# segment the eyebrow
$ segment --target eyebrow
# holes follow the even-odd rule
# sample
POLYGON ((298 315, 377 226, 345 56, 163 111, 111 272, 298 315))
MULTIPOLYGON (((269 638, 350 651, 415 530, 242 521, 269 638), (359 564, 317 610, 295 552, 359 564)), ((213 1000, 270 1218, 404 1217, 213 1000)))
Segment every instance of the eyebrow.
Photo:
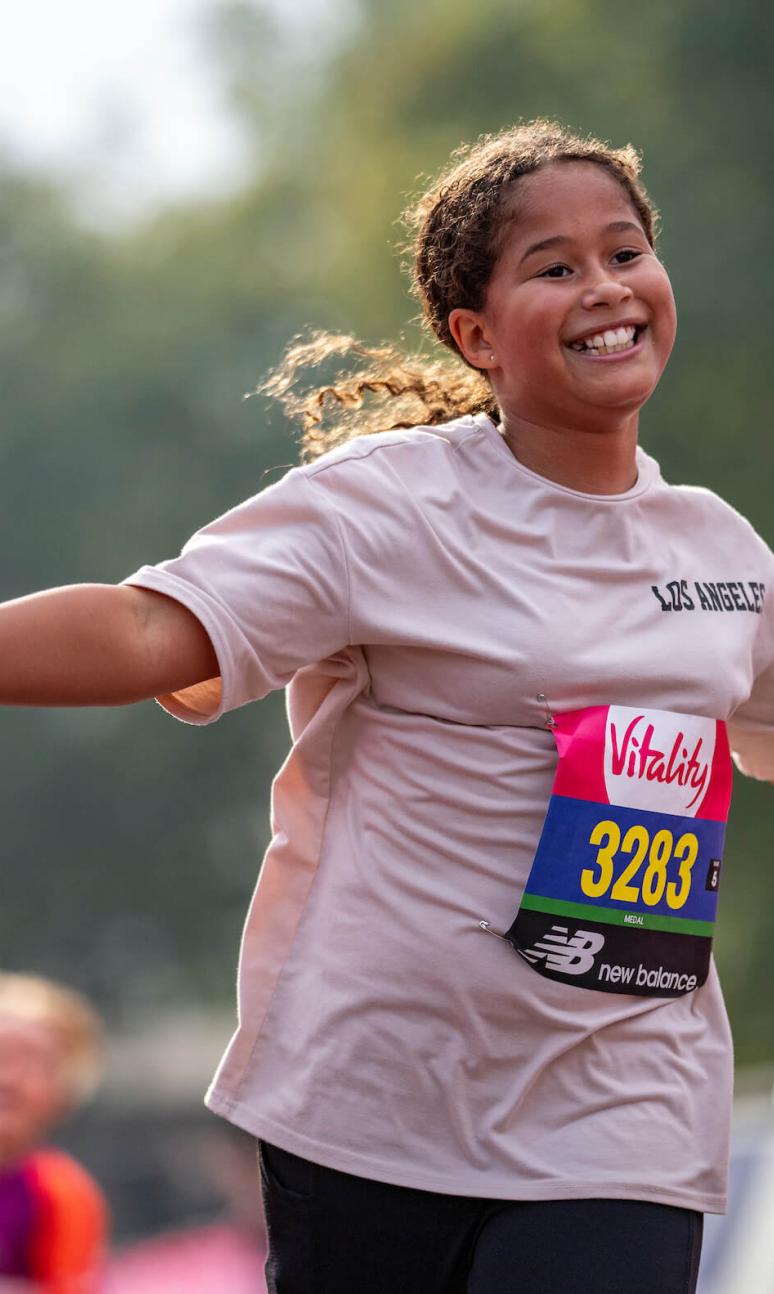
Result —
MULTIPOLYGON (((530 256, 549 247, 574 242, 571 237, 564 235, 555 235, 530 245, 521 258, 520 265, 530 256)), ((639 233, 645 234, 640 225, 628 220, 617 220, 604 226, 602 232, 623 232, 627 230, 633 230, 639 233)))

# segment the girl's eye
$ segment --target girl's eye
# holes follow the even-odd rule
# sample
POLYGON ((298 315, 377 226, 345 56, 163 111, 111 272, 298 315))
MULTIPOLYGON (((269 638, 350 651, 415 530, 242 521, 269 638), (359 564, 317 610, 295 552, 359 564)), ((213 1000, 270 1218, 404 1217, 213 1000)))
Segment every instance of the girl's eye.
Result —
MULTIPOLYGON (((555 264, 536 276, 543 277, 549 276, 560 277, 554 274, 554 271, 560 271, 569 268, 565 265, 561 264, 555 264)), ((632 258, 637 258, 643 254, 635 249, 623 249, 613 254, 617 257, 625 256, 632 258)), ((631 263, 628 261, 620 262, 626 264, 631 263)))

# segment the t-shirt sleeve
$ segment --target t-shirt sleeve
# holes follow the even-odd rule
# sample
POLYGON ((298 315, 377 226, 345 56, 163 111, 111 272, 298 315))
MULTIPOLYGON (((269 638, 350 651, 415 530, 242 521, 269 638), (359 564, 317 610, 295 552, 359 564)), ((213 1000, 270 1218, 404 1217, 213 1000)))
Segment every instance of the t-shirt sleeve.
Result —
POLYGON ((350 644, 347 561, 337 516, 316 480, 295 467, 280 480, 203 527, 188 540, 178 557, 143 567, 121 582, 154 590, 178 600, 197 616, 209 635, 219 664, 219 677, 155 698, 166 710, 183 721, 196 724, 213 722, 222 714, 286 685, 299 668, 327 658, 350 644))
POLYGON ((774 658, 755 678, 750 696, 734 713, 728 725, 730 743, 734 759, 743 774, 762 780, 774 781, 774 658))
POLYGON ((759 540, 766 551, 769 569, 769 580, 765 588, 763 609, 752 653, 752 686, 749 696, 737 708, 729 719, 728 730, 732 754, 737 765, 745 775, 761 780, 774 781, 774 554, 759 540))

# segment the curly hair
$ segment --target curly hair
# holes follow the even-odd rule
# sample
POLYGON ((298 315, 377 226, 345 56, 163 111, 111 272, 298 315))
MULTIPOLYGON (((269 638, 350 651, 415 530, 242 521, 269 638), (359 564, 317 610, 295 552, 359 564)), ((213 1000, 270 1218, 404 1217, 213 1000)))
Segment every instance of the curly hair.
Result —
POLYGON ((595 137, 575 135, 556 121, 540 117, 458 147, 442 172, 402 213, 412 293, 420 304, 422 325, 456 357, 448 360, 405 354, 392 344, 368 345, 349 335, 318 331, 293 338, 276 368, 255 391, 277 397, 290 417, 300 422, 302 457, 308 461, 356 435, 421 425, 432 426, 477 410, 500 416, 488 375, 470 365, 458 348, 449 327, 449 312, 458 307, 480 310, 511 223, 519 218, 515 187, 520 178, 556 161, 588 161, 604 167, 621 185, 638 216, 651 246, 655 251, 660 222, 659 213, 639 179, 641 160, 632 144, 614 149, 595 137), (344 354, 366 362, 353 372, 340 371, 329 384, 305 391, 297 390, 297 371, 344 354))

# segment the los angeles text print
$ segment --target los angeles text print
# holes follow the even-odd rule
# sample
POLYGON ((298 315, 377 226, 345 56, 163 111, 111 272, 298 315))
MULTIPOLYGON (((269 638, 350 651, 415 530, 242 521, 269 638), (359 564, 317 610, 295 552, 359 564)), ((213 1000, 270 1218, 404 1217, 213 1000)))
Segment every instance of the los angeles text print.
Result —
POLYGON ((535 972, 559 982, 602 992, 664 997, 681 996, 704 984, 709 971, 726 824, 731 792, 731 763, 725 724, 712 718, 643 708, 604 705, 555 716, 554 734, 559 752, 559 762, 542 834, 517 915, 505 937, 535 972))
POLYGON ((673 579, 662 585, 651 585, 652 591, 663 612, 681 611, 740 612, 761 614, 765 596, 765 586, 762 582, 749 580, 691 581, 684 579, 673 579))

